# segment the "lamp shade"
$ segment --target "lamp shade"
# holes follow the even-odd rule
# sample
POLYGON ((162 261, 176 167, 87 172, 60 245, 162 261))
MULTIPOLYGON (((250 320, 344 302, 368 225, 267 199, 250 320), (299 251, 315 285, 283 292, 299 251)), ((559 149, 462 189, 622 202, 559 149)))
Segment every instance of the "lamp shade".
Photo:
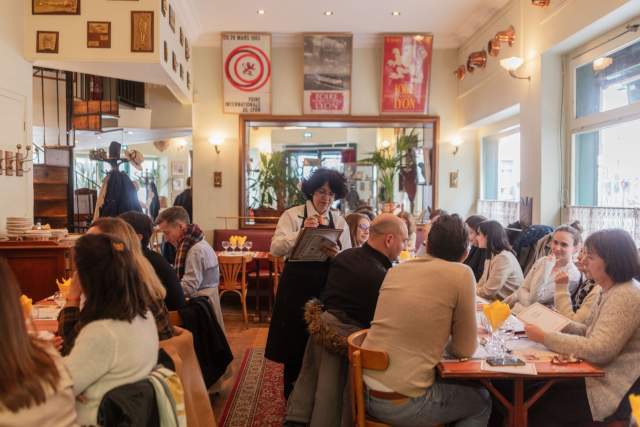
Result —
POLYGON ((524 62, 523 58, 517 57, 509 57, 511 58, 506 58, 501 60, 500 63, 501 66, 508 71, 514 71, 518 69, 524 62))

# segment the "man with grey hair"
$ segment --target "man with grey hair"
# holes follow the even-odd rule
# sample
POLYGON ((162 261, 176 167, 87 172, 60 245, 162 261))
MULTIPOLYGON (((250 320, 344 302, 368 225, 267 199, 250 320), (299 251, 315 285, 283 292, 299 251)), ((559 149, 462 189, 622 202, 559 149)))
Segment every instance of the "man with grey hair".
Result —
POLYGON ((306 305, 305 316, 311 337, 308 341, 301 371, 289 398, 285 426, 310 425, 344 425, 351 421, 349 401, 342 401, 348 394, 343 391, 347 381, 348 365, 346 354, 346 337, 351 333, 363 328, 368 328, 374 315, 380 287, 388 270, 401 251, 405 249, 408 241, 408 232, 405 222, 393 214, 381 214, 371 222, 369 239, 362 247, 348 249, 338 254, 331 262, 325 289, 322 296, 323 307, 319 301, 311 301, 306 305))
POLYGON ((163 233, 167 241, 176 248, 176 254, 174 266, 184 293, 185 297, 190 298, 197 296, 207 296, 211 302, 220 327, 224 330, 222 314, 218 290, 219 278, 219 269, 218 260, 213 249, 204 238, 204 234, 197 224, 190 224, 190 218, 188 213, 183 207, 175 206, 160 212, 156 221, 159 228, 163 233))

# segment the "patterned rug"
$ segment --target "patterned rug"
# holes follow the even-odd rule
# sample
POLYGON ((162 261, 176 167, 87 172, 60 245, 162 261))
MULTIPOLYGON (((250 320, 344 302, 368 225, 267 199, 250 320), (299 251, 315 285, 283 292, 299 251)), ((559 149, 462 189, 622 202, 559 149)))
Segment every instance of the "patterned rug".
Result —
POLYGON ((246 350, 236 382, 226 403, 218 426, 223 427, 278 427, 282 426, 285 413, 285 402, 282 389, 283 365, 264 359, 264 348, 252 348, 246 350))

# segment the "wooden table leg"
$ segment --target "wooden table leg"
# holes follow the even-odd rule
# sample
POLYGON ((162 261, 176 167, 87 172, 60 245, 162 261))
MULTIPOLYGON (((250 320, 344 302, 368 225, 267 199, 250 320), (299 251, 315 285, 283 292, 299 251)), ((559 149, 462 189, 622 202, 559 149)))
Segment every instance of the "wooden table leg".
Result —
POLYGON ((261 264, 260 260, 255 259, 256 267, 256 310, 258 317, 258 322, 262 322, 262 315, 260 307, 260 287, 261 283, 260 276, 260 270, 261 264))
POLYGON ((506 398, 493 385, 489 380, 481 380, 481 382, 490 392, 507 410, 507 425, 511 427, 527 427, 528 423, 528 411, 543 394, 558 380, 552 379, 546 382, 532 397, 525 401, 524 398, 524 378, 513 378, 514 390, 513 403, 506 398))
POLYGON ((515 427, 527 427, 527 409, 525 405, 524 398, 524 380, 521 378, 514 378, 514 394, 513 401, 512 424, 515 427))

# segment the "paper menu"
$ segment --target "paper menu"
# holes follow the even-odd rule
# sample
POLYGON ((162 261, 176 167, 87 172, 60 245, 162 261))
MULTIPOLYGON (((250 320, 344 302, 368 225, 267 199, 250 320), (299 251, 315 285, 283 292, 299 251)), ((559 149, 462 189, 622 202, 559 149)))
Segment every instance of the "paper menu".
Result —
POLYGON ((517 317, 523 322, 537 326, 545 332, 558 332, 564 329, 571 321, 562 315, 539 303, 534 303, 518 313, 517 317))
POLYGON ((342 229, 320 228, 303 228, 299 234, 288 260, 293 262, 310 261, 326 261, 329 257, 320 249, 325 245, 337 244, 339 238, 343 230, 342 229))
POLYGON ((485 360, 482 360, 480 368, 482 371, 506 373, 524 375, 530 375, 534 376, 538 374, 534 363, 527 363, 521 366, 492 366, 488 364, 485 360))

